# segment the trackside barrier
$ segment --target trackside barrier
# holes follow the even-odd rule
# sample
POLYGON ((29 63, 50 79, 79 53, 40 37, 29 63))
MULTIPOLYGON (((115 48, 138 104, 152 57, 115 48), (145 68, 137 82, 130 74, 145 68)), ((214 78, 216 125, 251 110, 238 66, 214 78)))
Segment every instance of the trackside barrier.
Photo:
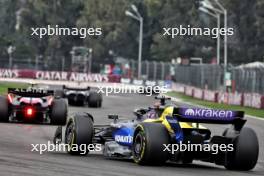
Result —
POLYGON ((135 85, 140 86, 165 86, 168 88, 166 89, 171 89, 172 85, 172 81, 166 81, 160 80, 156 81, 150 80, 137 79, 123 78, 119 75, 111 74, 113 75, 99 74, 86 73, 72 72, 50 71, 44 71, 29 69, 1 69, 0 67, 0 78, 12 78, 17 79, 15 78, 30 79, 54 81, 59 81, 80 82, 91 82, 102 83, 100 82, 107 83, 119 83, 135 85))
POLYGON ((184 93, 185 91, 185 86, 181 84, 179 84, 173 83, 172 86, 172 90, 176 91, 174 92, 184 93))
POLYGON ((252 94, 252 102, 251 107, 260 108, 262 108, 262 105, 263 101, 262 103, 263 99, 263 98, 264 97, 259 94, 253 93, 255 94, 252 94))
POLYGON ((193 96, 193 87, 187 86, 185 86, 184 89, 184 94, 190 96, 194 97, 193 96))
POLYGON ((262 96, 261 101, 262 102, 261 105, 262 103, 261 108, 264 109, 264 96, 262 96))
POLYGON ((244 93, 243 101, 243 105, 247 107, 261 108, 264 109, 264 96, 259 95, 261 94, 252 93, 254 94, 244 93))
MULTIPOLYGON (((41 83, 62 84, 76 84, 73 82, 82 82, 88 85, 95 86, 115 86, 120 83, 126 84, 130 83, 130 86, 138 86, 144 84, 144 80, 128 79, 124 79, 117 75, 90 74, 86 73, 67 72, 51 71, 39 71, 28 69, 0 69, 0 80, 5 81, 15 81, 22 82, 36 80, 41 83)), ((256 93, 229 93, 221 92, 206 90, 184 85, 183 84, 173 83, 171 86, 171 90, 178 92, 184 93, 184 94, 198 99, 210 101, 219 103, 223 103, 233 105, 239 105, 247 107, 251 107, 260 109, 264 109, 264 96, 256 93)), ((157 85, 164 84, 164 81, 157 81, 157 85)))
POLYGON ((218 103, 222 103, 232 105, 236 105, 260 109, 264 109, 264 95, 262 95, 255 93, 229 93, 218 91, 214 91, 201 89, 193 87, 180 84, 174 83, 172 87, 172 90, 178 92, 183 93, 188 96, 199 99, 218 103))
POLYGON ((243 95, 240 93, 227 93, 227 97, 228 101, 227 104, 234 105, 238 105, 243 106, 242 102, 243 98, 242 99, 243 95))
POLYGON ((203 90, 204 94, 204 95, 203 99, 207 101, 217 102, 217 99, 218 93, 217 93, 213 91, 207 90, 203 90))
POLYGON ((142 90, 142 86, 148 86, 153 87, 160 86, 162 92, 166 91, 170 91, 172 86, 172 81, 159 81, 145 80, 135 79, 123 78, 119 75, 92 74, 86 73, 71 72, 49 71, 41 71, 29 69, 0 69, 0 81, 14 82, 18 82, 25 83, 33 82, 37 84, 63 85, 70 86, 87 87, 87 86, 100 88, 107 88, 108 90, 114 88, 121 90, 127 89, 128 90, 142 90))
POLYGON ((251 94, 247 93, 245 93, 243 99, 243 105, 247 107, 251 107, 252 105, 252 98, 251 94))
POLYGON ((203 90, 198 88, 194 88, 193 91, 193 97, 199 99, 204 99, 204 91, 203 90))

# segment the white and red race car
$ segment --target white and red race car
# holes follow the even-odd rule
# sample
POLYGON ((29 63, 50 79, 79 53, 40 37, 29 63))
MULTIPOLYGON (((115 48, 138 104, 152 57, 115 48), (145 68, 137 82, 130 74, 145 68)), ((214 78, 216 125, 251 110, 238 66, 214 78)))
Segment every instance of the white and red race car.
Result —
POLYGON ((60 98, 55 97, 54 91, 50 90, 38 89, 31 87, 26 89, 14 88, 9 88, 8 93, 6 97, 0 95, 0 122, 28 123, 38 124, 61 125, 66 124, 67 114, 67 104, 65 100, 60 98))

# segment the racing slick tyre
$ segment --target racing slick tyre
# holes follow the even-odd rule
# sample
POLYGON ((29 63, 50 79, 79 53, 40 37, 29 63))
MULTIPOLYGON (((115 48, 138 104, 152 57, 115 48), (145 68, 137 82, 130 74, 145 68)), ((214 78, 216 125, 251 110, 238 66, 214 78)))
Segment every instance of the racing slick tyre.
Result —
POLYGON ((230 152, 227 153, 225 167, 230 170, 241 170, 245 171, 253 169, 257 163, 259 151, 259 145, 256 133, 250 128, 245 128, 247 127, 243 128, 238 136, 234 138, 233 143, 234 147, 234 151, 230 152))
POLYGON ((5 97, 1 96, 0 97, 0 122, 7 122, 9 119, 8 105, 8 101, 5 97))
POLYGON ((62 126, 66 124, 67 116, 67 104, 65 100, 63 99, 55 99, 52 106, 51 113, 51 124, 54 125, 62 125, 62 126))
POLYGON ((69 154, 76 155, 86 155, 90 152, 89 151, 87 146, 93 143, 92 142, 94 132, 93 126, 93 122, 92 118, 86 115, 77 115, 75 116, 70 118, 67 124, 65 132, 65 144, 68 144, 69 147, 67 151, 68 151, 69 154), (86 145, 86 150, 82 149, 83 144, 84 145, 86 145))
POLYGON ((97 108, 102 106, 102 95, 96 92, 90 92, 88 99, 88 103, 89 107, 95 107, 97 108))
POLYGON ((169 135, 167 131, 163 125, 158 123, 142 123, 137 126, 135 130, 133 141, 132 151, 133 161, 141 165, 163 165, 168 159, 169 155, 169 151, 163 150, 165 149, 165 145, 169 144, 169 135))

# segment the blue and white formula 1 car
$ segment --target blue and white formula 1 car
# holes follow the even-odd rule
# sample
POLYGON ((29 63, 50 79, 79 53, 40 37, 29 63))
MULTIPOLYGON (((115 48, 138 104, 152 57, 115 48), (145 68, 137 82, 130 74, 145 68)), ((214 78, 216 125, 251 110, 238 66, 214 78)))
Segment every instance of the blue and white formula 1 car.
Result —
MULTIPOLYGON (((76 114, 69 118, 65 131, 65 143, 69 145, 68 153, 80 155, 80 151, 73 151, 71 147, 74 144, 79 146, 83 144, 100 144, 104 145, 103 156, 110 157, 130 158, 140 165, 161 165, 168 161, 187 163, 192 163, 193 160, 199 160, 225 166, 227 169, 236 170, 250 170, 254 168, 257 162, 259 148, 257 136, 252 128, 243 127, 246 121, 243 117, 245 113, 238 111, 233 111, 209 109, 191 108, 180 108, 173 105, 166 105, 166 97, 160 97, 160 107, 145 109, 138 109, 134 111, 136 117, 134 120, 118 121, 118 115, 112 115, 108 117, 114 121, 109 125, 93 125, 93 117, 89 114, 76 114), (207 128, 203 127, 200 123, 223 124, 232 124, 232 127, 225 130, 222 135, 212 136, 211 131, 207 128), (182 151, 178 150, 176 152, 172 146, 180 144, 185 144, 187 145, 194 144, 202 146, 201 150, 197 151, 189 150, 182 151), (222 146, 222 149, 215 153, 213 148, 222 146), (207 151, 204 147, 207 146, 207 151)), ((56 143, 63 141, 62 136, 62 129, 60 126, 56 132, 54 140, 56 143)))

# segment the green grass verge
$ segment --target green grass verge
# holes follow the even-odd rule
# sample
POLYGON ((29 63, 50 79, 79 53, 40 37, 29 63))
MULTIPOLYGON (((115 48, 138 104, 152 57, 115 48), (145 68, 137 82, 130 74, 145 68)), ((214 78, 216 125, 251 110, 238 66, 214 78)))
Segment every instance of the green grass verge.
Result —
POLYGON ((183 100, 183 101, 188 102, 194 104, 201 105, 209 108, 222 109, 228 110, 243 111, 247 114, 250 115, 258 117, 264 118, 264 110, 262 109, 263 110, 248 107, 244 107, 240 106, 232 105, 221 104, 207 101, 205 101, 193 98, 189 96, 187 96, 181 93, 173 92, 168 92, 166 95, 174 97, 176 97, 183 100))
POLYGON ((22 83, 14 83, 0 82, 0 95, 1 95, 7 94, 7 89, 10 88, 24 88, 28 87, 28 84, 22 83))

